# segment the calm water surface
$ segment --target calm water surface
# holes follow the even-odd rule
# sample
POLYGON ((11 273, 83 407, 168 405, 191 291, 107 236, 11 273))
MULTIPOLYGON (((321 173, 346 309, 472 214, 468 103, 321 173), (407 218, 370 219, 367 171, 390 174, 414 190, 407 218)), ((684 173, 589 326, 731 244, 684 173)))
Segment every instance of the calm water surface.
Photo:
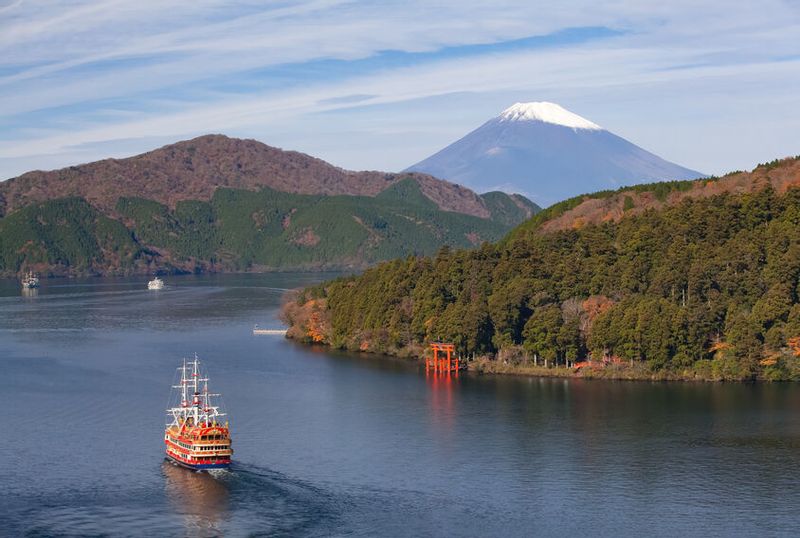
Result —
POLYGON ((36 296, 22 296, 16 282, 0 281, 0 402, 4 434, 0 447, 0 536, 240 536, 263 535, 320 536, 643 536, 796 535, 800 530, 800 387, 792 385, 755 386, 592 382, 463 376, 452 380, 430 377, 413 364, 302 347, 279 337, 251 336, 252 325, 274 326, 283 290, 318 280, 322 276, 281 274, 167 278, 168 289, 148 293, 143 279, 46 280, 36 296), (195 473, 163 463, 164 411, 176 365, 196 351, 204 361, 231 417, 235 452, 234 470, 217 477, 195 473))

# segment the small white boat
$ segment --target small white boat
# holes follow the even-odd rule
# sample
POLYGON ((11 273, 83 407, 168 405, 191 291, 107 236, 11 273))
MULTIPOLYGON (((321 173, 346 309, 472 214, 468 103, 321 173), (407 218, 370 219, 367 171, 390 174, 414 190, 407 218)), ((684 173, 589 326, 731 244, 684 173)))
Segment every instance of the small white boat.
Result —
POLYGON ((154 279, 148 282, 148 290, 160 290, 164 288, 164 281, 157 277, 154 278, 154 279))
POLYGON ((39 279, 33 272, 29 271, 23 278, 21 282, 22 288, 27 289, 39 288, 39 279))

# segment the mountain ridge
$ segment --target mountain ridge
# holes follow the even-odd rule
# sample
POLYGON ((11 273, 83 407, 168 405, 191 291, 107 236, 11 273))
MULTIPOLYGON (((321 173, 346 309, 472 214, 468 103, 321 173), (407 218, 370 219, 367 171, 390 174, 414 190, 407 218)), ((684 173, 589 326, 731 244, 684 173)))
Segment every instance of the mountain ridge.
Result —
POLYGON ((625 216, 639 215, 649 210, 659 210, 686 200, 704 198, 725 194, 742 194, 756 192, 768 186, 783 195, 789 188, 800 188, 800 156, 783 158, 760 164, 750 171, 734 171, 719 177, 709 177, 701 179, 647 184, 623 187, 615 191, 603 191, 577 196, 549 207, 511 231, 507 240, 530 231, 552 232, 578 228, 589 225, 598 225, 608 221, 618 222, 625 216))
POLYGON ((424 194, 442 209, 489 219, 490 214, 480 196, 465 187, 420 173, 390 173, 375 171, 348 171, 301 152, 282 150, 251 139, 240 139, 219 135, 206 135, 174 143, 137 155, 121 159, 106 159, 50 171, 31 171, 0 183, 0 216, 31 203, 69 196, 80 196, 105 212, 111 211, 119 197, 140 197, 152 199, 173 208, 179 200, 210 200, 216 187, 224 187, 254 190, 263 187, 296 194, 347 195, 374 196, 392 184, 410 176, 419 184, 424 194))
POLYGON ((471 247, 503 237, 512 227, 540 210, 526 198, 497 193, 480 196, 469 189, 422 174, 367 172, 349 172, 302 153, 288 152, 254 141, 210 135, 166 146, 128 159, 109 159, 49 172, 29 172, 0 185, 0 274, 13 275, 26 270, 55 275, 173 272, 362 269, 379 261, 409 255, 431 254, 442 246, 471 247))

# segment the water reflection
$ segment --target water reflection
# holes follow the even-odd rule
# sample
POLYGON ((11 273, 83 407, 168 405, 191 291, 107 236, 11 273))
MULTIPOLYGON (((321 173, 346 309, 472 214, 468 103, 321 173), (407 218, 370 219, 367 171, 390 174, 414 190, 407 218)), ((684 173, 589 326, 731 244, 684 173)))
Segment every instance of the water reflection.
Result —
POLYGON ((224 476, 218 477, 208 473, 196 472, 163 461, 162 470, 166 480, 165 487, 167 496, 176 511, 183 516, 187 536, 218 536, 222 534, 220 524, 226 519, 229 509, 229 499, 230 493, 224 476))
POLYGON ((23 288, 25 287, 21 288, 21 294, 23 297, 30 298, 38 297, 39 293, 39 289, 37 288, 23 288))
POLYGON ((458 373, 437 373, 426 369, 425 374, 427 383, 430 387, 429 400, 430 413, 431 419, 436 429, 436 433, 448 436, 452 435, 456 413, 454 398, 454 384, 458 384, 458 373))

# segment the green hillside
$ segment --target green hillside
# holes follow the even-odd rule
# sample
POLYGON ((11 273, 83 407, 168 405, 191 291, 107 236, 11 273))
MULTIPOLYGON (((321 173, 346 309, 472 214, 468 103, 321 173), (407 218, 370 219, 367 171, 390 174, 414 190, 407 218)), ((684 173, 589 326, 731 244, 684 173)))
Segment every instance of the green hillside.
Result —
MULTIPOLYGON (((609 361, 647 376, 713 379, 800 379, 800 284, 800 190, 792 188, 780 196, 768 186, 752 193, 719 195, 684 201, 615 220, 547 233, 537 233, 538 216, 514 231, 505 242, 469 251, 441 250, 435 257, 411 257, 374 267, 358 277, 341 279, 303 292, 286 310, 295 335, 308 335, 337 347, 403 354, 437 338, 454 342, 462 355, 489 355, 506 365, 571 366, 579 360, 609 361), (316 316, 314 325, 297 313, 310 304, 316 316)), ((665 185, 662 190, 686 189, 682 184, 665 185)))
POLYGON ((45 269, 57 273, 71 272, 90 273, 110 273, 123 272, 133 269, 136 263, 144 259, 144 254, 140 246, 133 239, 129 231, 119 222, 105 217, 81 198, 67 198, 28 206, 0 220, 0 272, 15 273, 26 268, 45 269))
POLYGON ((526 198, 518 194, 510 195, 502 192, 494 191, 480 195, 490 212, 492 220, 499 222, 512 227, 524 221, 542 211, 540 207, 526 198))
POLYGON ((303 195, 281 192, 266 188, 256 191, 218 188, 210 201, 179 201, 173 209, 154 201, 141 198, 120 198, 109 217, 103 215, 80 198, 55 200, 20 209, 0 220, 0 272, 12 275, 29 266, 44 272, 67 273, 113 273, 161 269, 186 271, 348 268, 362 268, 380 261, 408 255, 430 255, 443 245, 466 248, 499 239, 511 228, 506 218, 502 222, 441 210, 422 193, 416 181, 409 179, 397 182, 375 197, 303 195))

